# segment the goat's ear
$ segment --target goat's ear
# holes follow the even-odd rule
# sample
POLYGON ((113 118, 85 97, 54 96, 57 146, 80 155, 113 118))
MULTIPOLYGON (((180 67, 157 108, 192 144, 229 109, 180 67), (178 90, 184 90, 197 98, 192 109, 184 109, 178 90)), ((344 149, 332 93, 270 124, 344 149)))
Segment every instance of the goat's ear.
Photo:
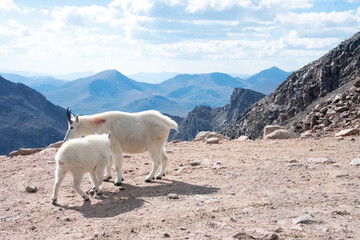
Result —
POLYGON ((76 117, 76 121, 78 124, 79 120, 79 115, 77 113, 76 117))

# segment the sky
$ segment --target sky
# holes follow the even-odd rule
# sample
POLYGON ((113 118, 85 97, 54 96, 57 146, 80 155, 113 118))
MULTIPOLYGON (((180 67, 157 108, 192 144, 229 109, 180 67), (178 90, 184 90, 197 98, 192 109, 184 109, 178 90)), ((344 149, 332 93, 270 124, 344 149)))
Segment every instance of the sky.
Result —
POLYGON ((133 74, 139 72, 152 72, 203 73, 216 72, 250 74, 275 66, 287 71, 296 70, 317 59, 360 30, 360 0, 191 0, 115 0, 111 1, 95 0, 0 0, 0 72, 24 71, 33 73, 64 74, 76 72, 98 72, 109 69, 115 69, 125 74, 133 74))

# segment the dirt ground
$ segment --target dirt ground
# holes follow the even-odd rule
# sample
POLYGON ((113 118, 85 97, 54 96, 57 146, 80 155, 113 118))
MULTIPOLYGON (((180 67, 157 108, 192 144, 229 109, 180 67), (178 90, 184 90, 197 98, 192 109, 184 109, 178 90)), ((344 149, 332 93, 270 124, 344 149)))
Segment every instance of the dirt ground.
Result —
MULTIPOLYGON (((54 156, 57 149, 48 149, 30 156, 0 157, 0 239, 235 239, 234 235, 242 239, 251 239, 247 233, 254 228, 265 229, 275 234, 281 239, 360 239, 360 166, 350 166, 350 161, 360 157, 360 136, 338 140, 332 138, 316 140, 271 140, 223 141, 219 144, 210 145, 202 142, 190 142, 168 143, 166 147, 169 159, 168 171, 164 179, 149 183, 143 182, 151 167, 151 162, 147 153, 132 155, 124 161, 124 182, 121 188, 114 186, 112 182, 103 182, 103 195, 91 197, 90 202, 85 202, 71 187, 72 176, 68 174, 59 191, 58 206, 52 206, 51 201, 55 167, 54 156), (312 214, 315 221, 307 224, 294 224, 294 219, 307 213, 312 214), (37 192, 29 193, 24 190, 29 186, 37 187, 37 192), (316 163, 324 158, 334 163, 316 163), (168 194, 177 194, 178 199, 170 199, 168 194)), ((91 186, 88 177, 84 177, 81 189, 88 190, 91 186)))

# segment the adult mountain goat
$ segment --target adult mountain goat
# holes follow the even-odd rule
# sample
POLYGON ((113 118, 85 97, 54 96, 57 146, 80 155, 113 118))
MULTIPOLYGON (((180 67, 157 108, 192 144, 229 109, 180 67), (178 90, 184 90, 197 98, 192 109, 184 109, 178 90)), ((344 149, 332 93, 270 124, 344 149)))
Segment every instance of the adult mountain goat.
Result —
MULTIPOLYGON (((129 113, 117 111, 106 112, 98 114, 73 117, 69 108, 67 111, 68 125, 69 127, 65 137, 64 141, 74 138, 96 133, 106 133, 110 131, 112 135, 111 148, 113 155, 113 161, 115 165, 117 174, 117 178, 113 184, 119 186, 124 179, 122 178, 123 153, 140 153, 148 151, 153 162, 151 173, 146 177, 146 182, 151 182, 154 178, 161 164, 161 169, 156 178, 161 179, 165 174, 167 162, 164 146, 168 137, 170 129, 177 129, 177 123, 168 117, 163 115, 159 112, 154 110, 135 113, 129 113)), ((107 173, 104 178, 105 181, 111 178, 111 161, 107 168, 107 173)))

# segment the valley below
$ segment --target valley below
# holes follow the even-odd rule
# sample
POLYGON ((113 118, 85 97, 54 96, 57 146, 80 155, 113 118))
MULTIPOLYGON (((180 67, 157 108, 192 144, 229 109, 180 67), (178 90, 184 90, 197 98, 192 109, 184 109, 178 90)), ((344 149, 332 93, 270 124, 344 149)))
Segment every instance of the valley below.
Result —
MULTIPOLYGON (((152 167, 148 153, 127 156, 124 160, 123 174, 125 181, 120 188, 113 185, 112 181, 102 183, 103 195, 91 197, 89 202, 85 202, 71 187, 72 177, 68 173, 60 189, 57 207, 51 204, 51 197, 54 180, 55 163, 54 158, 57 149, 49 148, 30 156, 0 157, 0 182, 1 186, 0 205, 0 239, 253 239, 250 237, 265 237, 257 239, 337 239, 360 239, 359 225, 360 219, 360 166, 351 166, 350 162, 360 157, 360 135, 339 140, 332 137, 318 139, 266 140, 261 139, 244 141, 224 140, 217 144, 210 145, 203 142, 188 142, 168 143, 166 147, 169 161, 167 174, 164 179, 148 183, 143 182, 152 167), (25 190, 31 186, 36 192, 30 193, 25 190), (305 216, 305 220, 298 220, 299 216, 305 216)), ((92 186, 86 176, 82 183, 82 189, 88 189, 92 186)))

